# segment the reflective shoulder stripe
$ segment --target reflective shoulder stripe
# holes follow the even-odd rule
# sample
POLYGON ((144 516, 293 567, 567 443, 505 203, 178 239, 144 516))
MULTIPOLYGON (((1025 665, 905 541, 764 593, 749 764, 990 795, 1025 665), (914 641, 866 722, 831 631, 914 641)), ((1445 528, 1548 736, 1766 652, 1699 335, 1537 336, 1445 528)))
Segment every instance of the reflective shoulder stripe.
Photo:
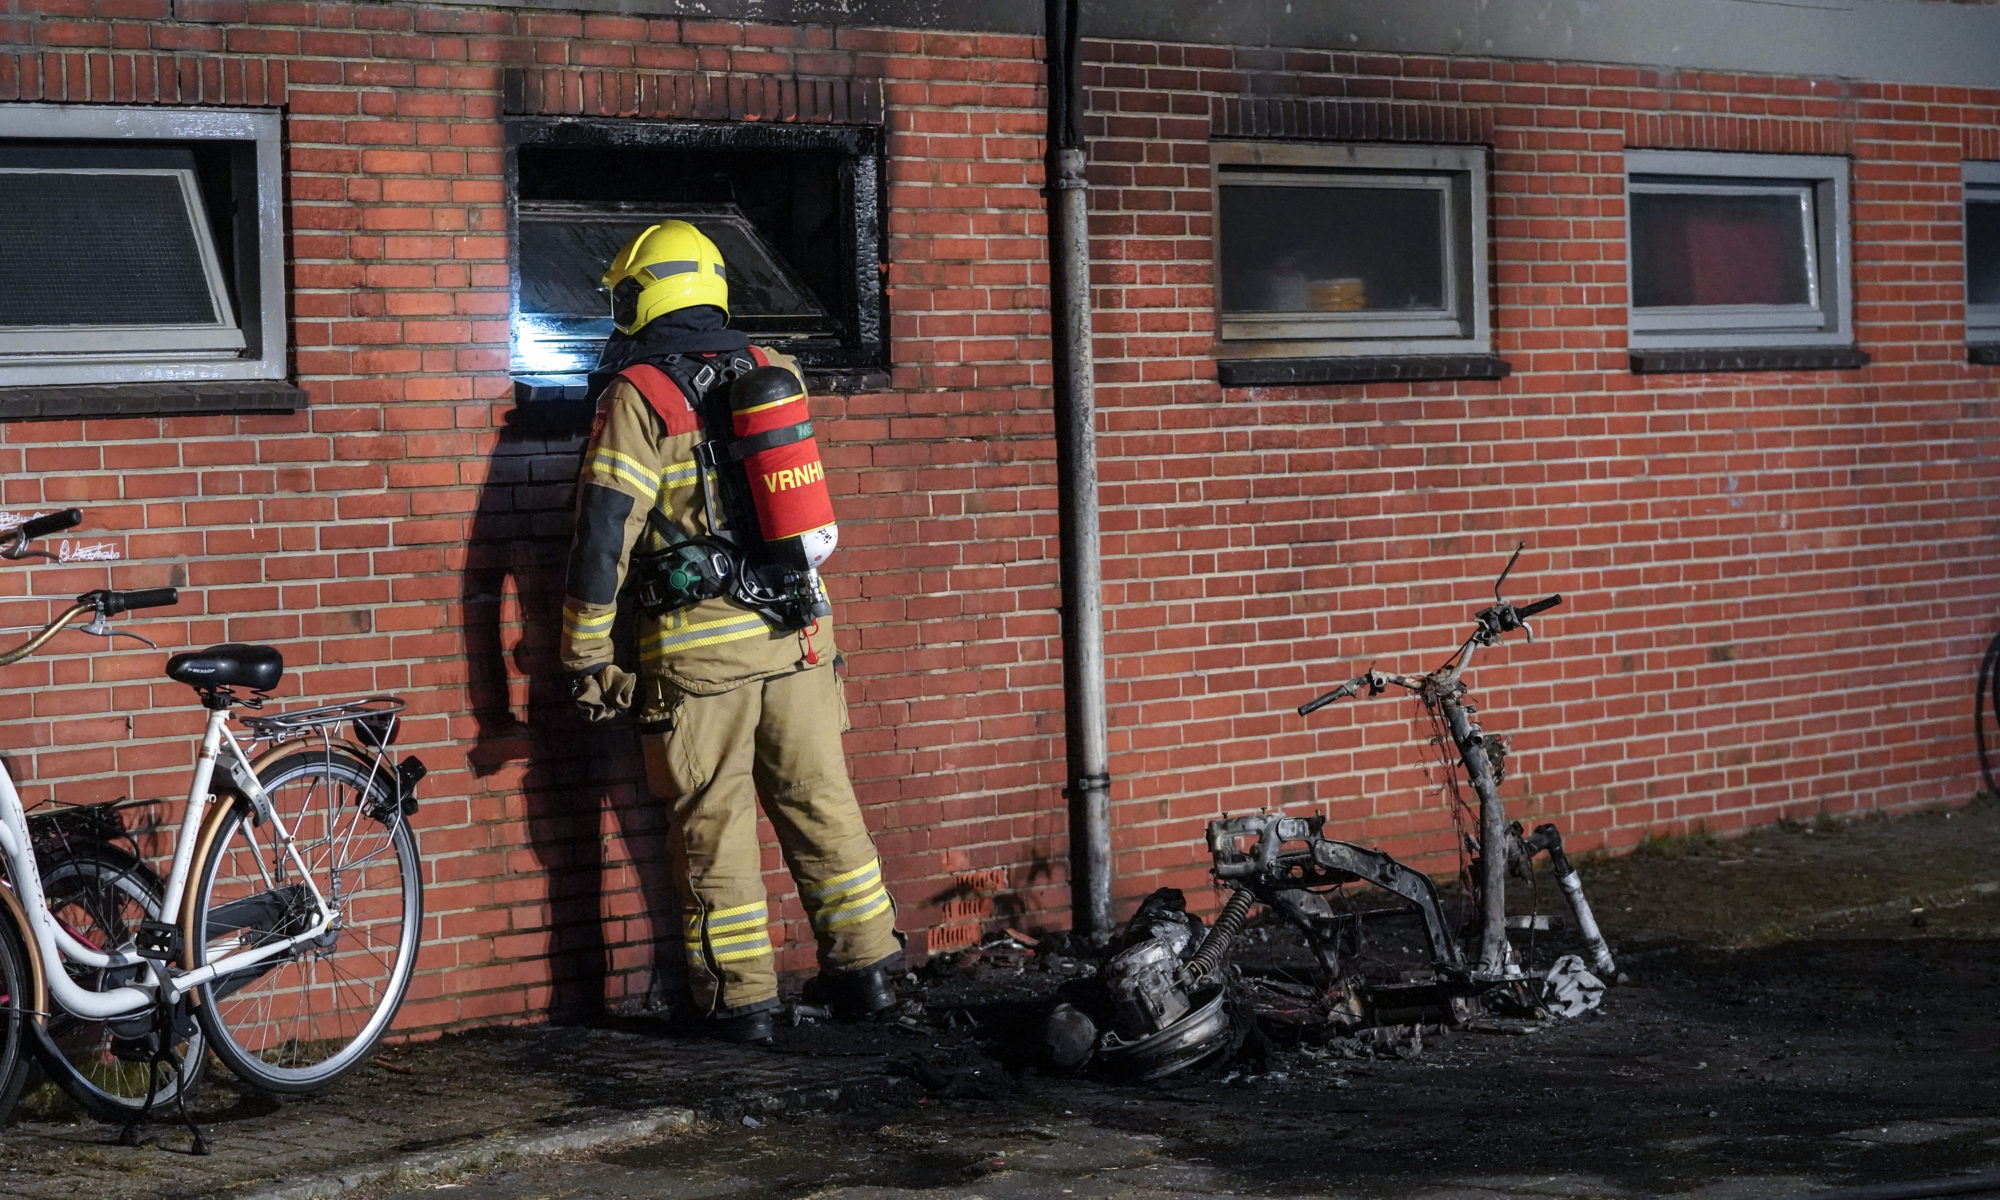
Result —
POLYGON ((600 476, 607 485, 615 486, 620 480, 643 495, 656 493, 660 484, 659 474, 631 456, 600 444, 593 450, 585 468, 586 475, 600 476))
POLYGON ((638 390, 665 425, 668 434, 675 436, 698 432, 699 420, 689 399, 671 377, 651 363, 639 363, 625 368, 619 375, 638 390))

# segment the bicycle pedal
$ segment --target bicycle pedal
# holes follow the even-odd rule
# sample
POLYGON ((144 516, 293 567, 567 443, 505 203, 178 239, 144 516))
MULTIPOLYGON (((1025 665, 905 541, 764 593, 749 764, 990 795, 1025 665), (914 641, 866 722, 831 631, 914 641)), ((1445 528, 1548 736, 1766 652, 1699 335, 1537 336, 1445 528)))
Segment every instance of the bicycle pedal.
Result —
POLYGON ((136 953, 145 958, 158 961, 174 961, 181 957, 184 947, 183 933, 179 927, 173 924, 149 919, 141 922, 135 940, 136 953))

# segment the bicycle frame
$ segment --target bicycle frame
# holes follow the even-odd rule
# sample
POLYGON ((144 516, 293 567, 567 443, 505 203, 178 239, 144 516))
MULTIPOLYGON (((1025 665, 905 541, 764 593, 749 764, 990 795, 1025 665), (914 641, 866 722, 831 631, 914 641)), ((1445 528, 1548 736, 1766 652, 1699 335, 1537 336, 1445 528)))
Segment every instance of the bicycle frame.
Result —
POLYGON ((65 929, 48 909, 22 803, 6 764, 0 761, 0 850, 7 860, 51 997, 60 1008, 86 1018, 102 1020, 131 1016, 153 1006, 162 991, 173 1002, 213 979, 273 959, 323 935, 337 916, 317 887, 288 829, 258 782, 250 761, 228 726, 229 707, 210 709, 161 906, 161 914, 177 914, 176 924, 189 936, 199 936, 187 886, 211 811, 210 793, 219 760, 227 763, 231 783, 253 804, 312 896, 317 914, 310 927, 285 939, 234 953, 194 970, 175 970, 165 963, 126 952, 93 950, 65 929), (148 983, 123 985, 100 993, 78 985, 61 966, 66 960, 101 969, 145 965, 152 980, 148 983))

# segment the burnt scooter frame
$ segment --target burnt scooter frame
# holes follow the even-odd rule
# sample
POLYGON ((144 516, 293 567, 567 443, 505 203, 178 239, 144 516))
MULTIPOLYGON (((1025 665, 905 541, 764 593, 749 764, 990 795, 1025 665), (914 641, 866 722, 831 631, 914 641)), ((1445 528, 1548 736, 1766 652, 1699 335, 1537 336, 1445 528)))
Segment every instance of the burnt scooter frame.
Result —
POLYGON ((1528 837, 1508 817, 1498 790, 1499 776, 1463 676, 1477 647, 1494 645, 1517 629, 1534 639, 1526 620, 1561 603, 1557 594, 1517 608, 1501 597, 1501 587, 1526 545, 1521 544, 1494 585, 1494 604, 1476 613, 1473 633, 1439 668, 1415 677, 1371 670, 1297 708, 1301 717, 1366 689, 1373 698, 1395 685, 1417 694, 1451 743, 1479 801, 1479 834, 1473 883, 1480 901, 1478 951, 1469 967, 1449 930, 1430 879, 1380 851, 1321 837, 1324 815, 1301 818, 1270 814, 1219 818, 1208 825, 1208 840, 1217 878, 1237 889, 1216 928, 1240 924, 1253 898, 1274 908, 1302 930, 1333 985, 1341 976, 1336 938, 1340 923, 1318 889, 1365 881, 1401 896, 1420 911, 1435 968, 1443 982, 1486 983, 1519 978, 1521 973, 1506 935, 1505 874, 1511 865, 1526 869, 1535 853, 1546 851, 1597 969, 1609 977, 1616 969, 1554 824, 1542 824, 1528 837), (1501 854, 1484 853, 1491 846, 1505 847, 1501 854))

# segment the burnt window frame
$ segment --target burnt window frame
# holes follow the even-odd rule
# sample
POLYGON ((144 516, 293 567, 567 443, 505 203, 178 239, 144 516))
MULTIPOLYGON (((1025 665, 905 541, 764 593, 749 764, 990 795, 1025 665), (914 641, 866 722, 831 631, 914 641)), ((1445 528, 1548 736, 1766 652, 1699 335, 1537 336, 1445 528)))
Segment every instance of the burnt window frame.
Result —
POLYGON ((138 344, 115 356, 68 349, 77 336, 13 336, 0 354, 0 419, 85 415, 163 415, 179 412, 297 410, 304 393, 285 384, 289 369, 281 112, 277 109, 51 104, 0 105, 0 139, 44 144, 83 163, 94 155, 116 161, 122 148, 197 148, 210 163, 181 181, 193 215, 201 218, 208 285, 227 301, 228 327, 241 338, 237 348, 169 326, 139 327, 165 331, 152 345, 138 344))
POLYGON ((890 377, 888 296, 885 284, 888 249, 886 135, 881 125, 744 121, 708 121, 560 116, 510 116, 504 119, 509 282, 509 360, 517 401, 523 404, 586 399, 580 376, 539 375, 511 370, 521 314, 520 208, 520 150, 532 147, 608 152, 623 147, 676 147, 699 151, 752 151, 830 153, 839 157, 843 199, 854 211, 847 295, 842 297, 837 318, 846 329, 837 345, 773 343, 773 348, 797 357, 810 388, 851 392, 887 386, 890 377))
POLYGON ((1378 358, 1399 359, 1445 356, 1479 360, 1492 354, 1493 333, 1489 235, 1490 204, 1488 148, 1477 144, 1315 143, 1219 140, 1211 143, 1213 234, 1213 261, 1218 265, 1214 302, 1219 356, 1234 359, 1378 358), (1360 187, 1388 174, 1423 180, 1446 197, 1439 214, 1448 304, 1441 314, 1405 315, 1390 313, 1345 315, 1331 312, 1303 324, 1231 313, 1222 306, 1220 274, 1223 263, 1221 201, 1231 175, 1293 176, 1301 186, 1360 187))

